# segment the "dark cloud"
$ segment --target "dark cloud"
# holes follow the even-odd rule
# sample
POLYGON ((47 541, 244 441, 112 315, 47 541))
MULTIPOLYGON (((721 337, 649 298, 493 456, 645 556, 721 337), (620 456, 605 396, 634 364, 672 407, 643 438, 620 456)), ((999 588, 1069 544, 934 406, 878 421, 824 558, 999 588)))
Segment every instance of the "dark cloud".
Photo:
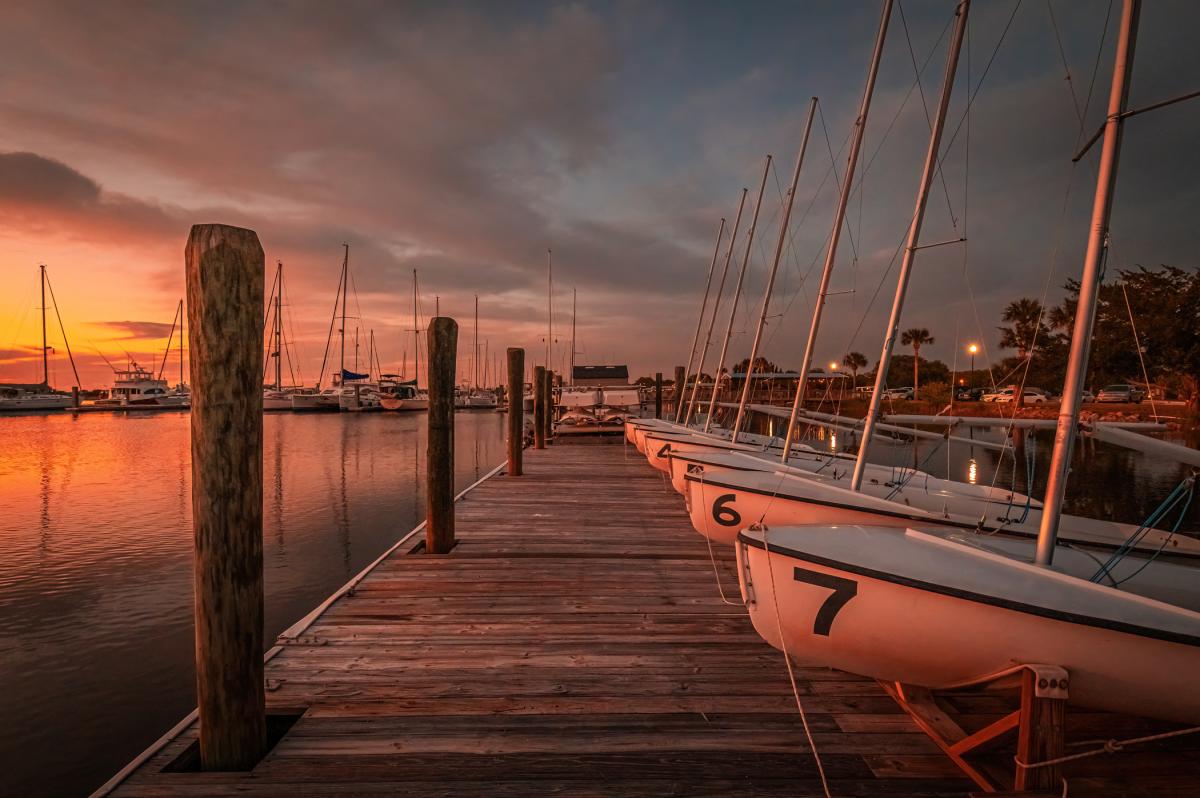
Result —
POLYGON ((125 321, 101 321, 87 322, 91 326, 101 328, 109 332, 114 333, 117 340, 130 339, 166 339, 171 332, 173 324, 167 323, 123 320, 125 321))
MULTIPOLYGON (((646 370, 685 358, 719 216, 733 217, 737 189, 756 185, 764 152, 778 159, 735 330, 743 353, 776 229, 780 186, 790 171, 809 95, 822 97, 785 264, 769 330, 769 356, 787 366, 799 356, 836 189, 829 164, 845 167, 841 146, 855 112, 879 11, 871 4, 689 4, 284 2, 179 4, 65 1, 8 8, 0 37, 9 71, 0 90, 1 145, 20 151, 0 156, 0 225, 12 235, 62 236, 107 245, 138 246, 157 271, 148 285, 169 303, 180 293, 182 244, 192 221, 212 218, 257 229, 270 259, 286 262, 297 335, 320 352, 344 242, 349 242, 362 320, 396 349, 409 322, 411 270, 418 268, 427 311, 438 294, 444 311, 467 318, 479 293, 482 332, 536 349, 545 325, 545 249, 553 247, 561 325, 572 286, 579 288, 581 345, 646 370)), ((1077 166, 1064 212, 1069 163, 1098 50, 1100 59, 1085 128, 1100 123, 1114 28, 1091 4, 1056 4, 1057 33, 1041 4, 1023 4, 1008 30, 1012 2, 973 4, 971 83, 1007 29, 967 126, 945 158, 946 188, 936 187, 926 228, 927 240, 952 239, 968 229, 969 248, 923 250, 906 307, 906 324, 936 327, 932 356, 949 358, 962 335, 992 337, 1001 306, 1015 296, 1036 295, 1078 270, 1092 186, 1089 161, 1077 166)), ((888 265, 906 227, 928 128, 921 93, 910 94, 913 62, 933 53, 922 83, 927 104, 938 87, 951 2, 912 0, 892 25, 867 136, 864 188, 852 207, 820 348, 835 356, 849 345, 875 355, 894 277, 888 265)), ((1200 190, 1200 163, 1191 150, 1200 114, 1194 106, 1131 119, 1115 211, 1114 255, 1153 263, 1193 257, 1190 208, 1200 190)), ((1199 13, 1187 3, 1146 6, 1134 86, 1135 105, 1190 90, 1200 60, 1187 38, 1199 13)), ((957 125, 966 91, 965 61, 951 116, 957 125)))

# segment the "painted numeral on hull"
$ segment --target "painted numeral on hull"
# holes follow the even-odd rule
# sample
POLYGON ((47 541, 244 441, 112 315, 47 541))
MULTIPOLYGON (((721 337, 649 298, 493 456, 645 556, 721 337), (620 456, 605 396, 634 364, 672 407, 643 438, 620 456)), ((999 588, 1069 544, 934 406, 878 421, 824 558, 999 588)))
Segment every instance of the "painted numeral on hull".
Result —
POLYGON ((736 499, 736 494, 730 493, 719 496, 714 502, 712 508, 712 517, 719 525, 730 527, 740 526, 742 520, 740 514, 734 509, 727 505, 736 499))
POLYGON ((834 592, 825 600, 819 609, 814 620, 813 633, 817 635, 828 636, 835 617, 848 602, 857 595, 857 581, 821 572, 795 567, 793 573, 794 580, 830 589, 834 592))

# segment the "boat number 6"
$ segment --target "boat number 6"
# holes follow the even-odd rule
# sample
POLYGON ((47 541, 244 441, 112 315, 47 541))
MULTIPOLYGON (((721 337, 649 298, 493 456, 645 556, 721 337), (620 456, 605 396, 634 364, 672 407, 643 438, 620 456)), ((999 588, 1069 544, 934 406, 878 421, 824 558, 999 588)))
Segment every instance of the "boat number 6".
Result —
POLYGON ((828 637, 832 623, 838 613, 857 593, 857 581, 803 568, 795 567, 793 576, 796 581, 807 583, 830 589, 834 592, 823 602, 815 617, 812 633, 828 637))
POLYGON ((715 501, 712 508, 712 517, 719 524, 723 526, 729 527, 740 526, 742 519, 740 515, 735 509, 727 505, 736 499, 736 494, 731 493, 719 496, 715 501))

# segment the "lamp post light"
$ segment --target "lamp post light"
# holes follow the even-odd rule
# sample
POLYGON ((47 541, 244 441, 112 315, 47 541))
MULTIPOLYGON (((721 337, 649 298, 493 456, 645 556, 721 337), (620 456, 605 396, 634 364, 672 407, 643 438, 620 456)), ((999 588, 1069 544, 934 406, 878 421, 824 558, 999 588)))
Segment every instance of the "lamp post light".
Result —
POLYGON ((972 380, 971 378, 972 387, 974 387, 973 383, 975 382, 974 371, 975 373, 975 356, 978 351, 978 347, 975 343, 971 343, 967 348, 971 358, 971 366, 972 380))

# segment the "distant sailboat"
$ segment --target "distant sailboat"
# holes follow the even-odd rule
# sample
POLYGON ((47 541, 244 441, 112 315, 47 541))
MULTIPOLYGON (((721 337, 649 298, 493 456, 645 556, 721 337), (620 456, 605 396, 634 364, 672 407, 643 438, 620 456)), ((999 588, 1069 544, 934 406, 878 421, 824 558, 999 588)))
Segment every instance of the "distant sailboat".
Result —
MULTIPOLYGON (((41 290, 42 382, 35 386, 10 387, 0 388, 0 412, 20 412, 65 409, 73 405, 73 397, 52 391, 49 381, 49 347, 47 342, 46 323, 46 294, 48 279, 45 265, 39 265, 39 279, 41 290)), ((65 344, 77 384, 79 380, 70 351, 69 344, 65 344)), ((64 342, 66 342, 65 330, 62 331, 64 342)), ((53 293, 51 288, 51 297, 53 301, 53 293)), ((58 310, 55 302, 56 315, 58 310)))
POLYGON ((349 244, 344 244, 344 256, 332 315, 320 372, 315 390, 310 393, 296 393, 291 396, 292 409, 301 412, 332 412, 340 410, 342 376, 345 372, 345 329, 347 281, 349 262, 349 244), (339 375, 333 380, 333 387, 323 387, 323 384, 333 332, 339 316, 339 302, 341 307, 341 324, 338 330, 340 342, 340 362, 339 375))
POLYGON ((420 367, 420 355, 423 343, 419 321, 418 302, 418 281, 417 270, 414 268, 412 288, 413 292, 412 299, 414 350, 414 367, 412 380, 405 379, 408 374, 402 374, 402 381, 380 396, 381 408, 388 411, 417 411, 428 410, 428 393, 419 389, 420 367))

